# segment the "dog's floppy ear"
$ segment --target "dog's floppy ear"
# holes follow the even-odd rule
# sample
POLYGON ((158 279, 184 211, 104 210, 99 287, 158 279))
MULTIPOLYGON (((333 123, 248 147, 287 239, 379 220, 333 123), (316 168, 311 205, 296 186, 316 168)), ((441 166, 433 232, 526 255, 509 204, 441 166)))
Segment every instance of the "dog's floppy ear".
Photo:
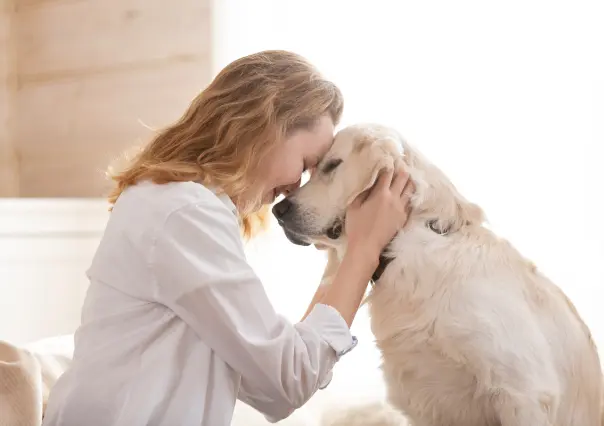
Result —
POLYGON ((358 187, 351 195, 346 204, 349 205, 355 200, 357 196, 373 187, 377 181, 378 177, 382 171, 390 170, 394 170, 394 159, 389 156, 383 156, 374 165, 365 176, 361 176, 358 187))
POLYGON ((459 216, 460 216, 464 224, 469 225, 480 225, 484 223, 486 219, 484 211, 476 204, 465 200, 463 202, 459 202, 458 205, 459 216))
POLYGON ((455 208, 457 209, 454 217, 448 224, 449 228, 449 232, 454 232, 459 231, 463 226, 479 225, 483 224, 486 219, 483 211, 479 206, 464 199, 460 200, 457 200, 455 208))
POLYGON ((420 194, 426 196, 421 201, 420 208, 415 211, 429 218, 426 224, 430 229, 438 234, 446 235, 460 231, 463 227, 472 226, 481 226, 486 220, 484 212, 478 205, 471 202, 457 192, 454 186, 445 183, 443 187, 442 181, 440 186, 429 186, 420 194))

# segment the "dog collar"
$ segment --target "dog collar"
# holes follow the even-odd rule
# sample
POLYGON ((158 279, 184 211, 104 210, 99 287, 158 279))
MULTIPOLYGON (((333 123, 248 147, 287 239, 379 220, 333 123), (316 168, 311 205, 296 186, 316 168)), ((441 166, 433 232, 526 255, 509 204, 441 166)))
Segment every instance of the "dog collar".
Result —
MULTIPOLYGON (((390 242, 382 252, 380 256, 378 265, 371 278, 371 282, 374 286, 377 281, 378 281, 385 270, 390 263, 394 259, 386 254, 390 245, 390 242)), ((450 231, 449 227, 443 229, 437 228, 437 220, 431 220, 426 223, 426 227, 435 233, 442 236, 446 236, 450 231)))
POLYGON ((391 257, 387 257, 385 254, 387 247, 382 253, 379 258, 379 261, 378 266, 374 272, 371 279, 372 284, 374 284, 378 281, 385 270, 386 268, 393 259, 391 257))

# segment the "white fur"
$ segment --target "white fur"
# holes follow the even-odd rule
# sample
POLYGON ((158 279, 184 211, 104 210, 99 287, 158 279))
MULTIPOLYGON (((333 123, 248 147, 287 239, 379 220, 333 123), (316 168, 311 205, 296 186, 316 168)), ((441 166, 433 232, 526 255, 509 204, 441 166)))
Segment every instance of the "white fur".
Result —
POLYGON ((602 426, 602 374, 597 351, 588 329, 569 300, 557 286, 544 276, 510 244, 483 226, 484 218, 480 208, 464 199, 441 171, 431 164, 390 129, 374 125, 358 125, 341 130, 327 158, 341 157, 343 164, 330 176, 315 176, 291 198, 305 215, 309 239, 330 245, 341 257, 345 250, 345 236, 334 242, 315 233, 344 210, 348 200, 375 181, 375 167, 405 167, 417 187, 409 223, 390 245, 392 261, 368 298, 373 333, 383 357, 383 371, 391 404, 406 414, 414 426, 602 426), (449 235, 439 235, 425 226, 429 220, 436 220, 441 229, 449 229, 449 235), (392 140, 397 140, 404 150, 404 162, 400 162, 400 146, 394 149, 392 140))

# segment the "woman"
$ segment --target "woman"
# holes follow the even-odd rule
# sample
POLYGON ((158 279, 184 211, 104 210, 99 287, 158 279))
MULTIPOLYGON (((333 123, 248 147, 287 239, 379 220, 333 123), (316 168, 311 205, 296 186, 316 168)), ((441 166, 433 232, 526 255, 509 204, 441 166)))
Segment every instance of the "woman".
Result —
POLYGON ((88 274, 90 285, 82 312, 82 322, 76 334, 73 364, 52 389, 44 426, 230 425, 236 398, 260 410, 272 421, 282 420, 307 401, 315 391, 327 385, 335 362, 357 343, 348 331, 383 248, 406 221, 407 175, 384 173, 370 195, 355 201, 346 218, 350 246, 330 289, 317 292, 306 317, 294 326, 276 313, 258 279, 246 261, 240 231, 251 236, 258 213, 278 196, 297 189, 303 171, 312 169, 329 149, 342 109, 342 96, 334 84, 324 79, 303 57, 284 51, 267 51, 239 59, 227 66, 193 102, 181 119, 158 134, 122 172, 112 175, 117 184, 110 199, 114 208, 88 274))

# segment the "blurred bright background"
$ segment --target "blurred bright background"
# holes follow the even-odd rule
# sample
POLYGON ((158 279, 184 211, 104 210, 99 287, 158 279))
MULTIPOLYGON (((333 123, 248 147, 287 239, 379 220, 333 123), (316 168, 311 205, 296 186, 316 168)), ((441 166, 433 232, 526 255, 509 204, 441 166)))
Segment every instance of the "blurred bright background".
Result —
MULTIPOLYGON (((345 97, 344 125, 360 121, 373 121, 392 125, 451 177, 462 193, 485 209, 493 230, 507 238, 568 294, 604 348, 604 165, 604 4, 601 0, 554 1, 536 0, 431 2, 385 1, 188 0, 173 4, 156 0, 16 0, 1 22, 7 22, 2 40, 6 62, 6 96, 2 97, 5 127, 0 134, 0 194, 7 197, 0 205, 0 338, 25 341, 73 331, 86 283, 83 274, 104 222, 102 167, 130 143, 147 140, 151 128, 161 127, 180 115, 191 98, 226 64, 240 56, 264 49, 290 49, 306 56, 341 87, 345 97)), ((248 254, 277 309, 294 322, 303 314, 321 275, 326 259, 315 249, 292 246, 275 226, 248 247, 248 254)), ((353 326, 361 344, 337 366, 334 380, 322 400, 380 398, 384 393, 365 310, 353 326)))

